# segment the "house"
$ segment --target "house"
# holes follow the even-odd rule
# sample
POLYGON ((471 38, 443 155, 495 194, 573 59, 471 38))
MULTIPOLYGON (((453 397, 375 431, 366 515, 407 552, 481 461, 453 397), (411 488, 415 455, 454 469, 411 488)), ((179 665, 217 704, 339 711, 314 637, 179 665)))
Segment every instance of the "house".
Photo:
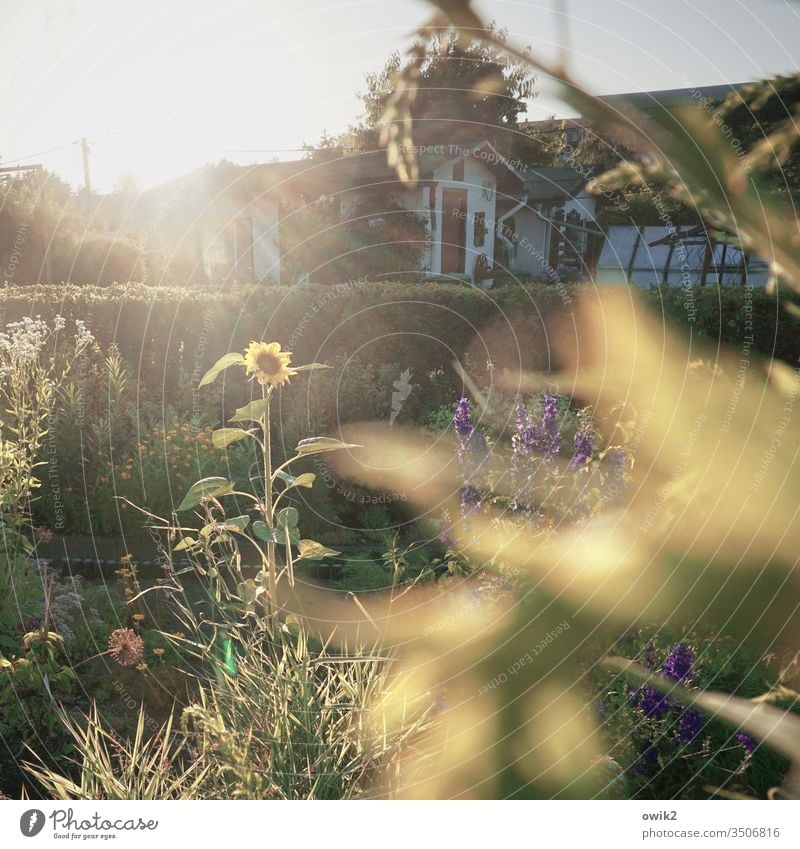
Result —
MULTIPOLYGON (((586 189, 593 172, 568 156, 558 167, 532 168, 507 160, 488 140, 467 148, 455 143, 423 145, 416 149, 420 178, 413 187, 401 183, 383 151, 321 152, 309 159, 245 166, 220 163, 148 192, 147 230, 169 259, 180 256, 188 263, 188 279, 290 284, 318 279, 333 255, 360 250, 347 244, 347 227, 364 220, 364 206, 380 210, 381 198, 393 197, 401 208, 421 218, 425 235, 414 243, 423 245, 408 272, 487 285, 499 278, 552 281, 591 278, 600 283, 699 285, 709 282, 762 284, 767 271, 724 238, 699 230, 631 225, 609 227, 604 233, 597 223, 597 198, 586 189), (333 220, 314 238, 291 242, 292 225, 308 216, 313 204, 322 198, 333 204, 333 220)), ((725 85, 606 96, 608 104, 631 103, 652 112, 717 101, 741 87, 725 85)), ((573 150, 590 127, 576 118, 560 122, 552 118, 540 132, 563 132, 573 150)), ((367 220, 378 229, 384 222, 379 212, 367 220)), ((382 247, 401 246, 398 237, 387 237, 382 247)))
MULTIPOLYGON (((591 226, 595 201, 586 191, 586 180, 570 168, 530 170, 507 160, 488 141, 467 149, 455 144, 430 145, 419 151, 420 179, 415 186, 402 185, 382 150, 330 158, 245 166, 225 164, 197 172, 145 193, 149 235, 168 253, 189 255, 195 278, 292 283, 285 266, 287 218, 302 215, 310 203, 324 196, 337 203, 339 222, 346 223, 353 209, 370 196, 391 196, 424 220, 427 234, 419 270, 432 278, 441 276, 475 282, 492 273, 542 277, 552 274, 551 260, 567 256, 579 267, 581 254, 598 231, 591 226)), ((310 266, 298 279, 316 271, 310 266)))

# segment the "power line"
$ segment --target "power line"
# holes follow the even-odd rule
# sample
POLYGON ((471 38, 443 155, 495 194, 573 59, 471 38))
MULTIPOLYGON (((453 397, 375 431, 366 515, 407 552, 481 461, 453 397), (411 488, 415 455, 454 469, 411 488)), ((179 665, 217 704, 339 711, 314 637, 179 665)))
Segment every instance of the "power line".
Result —
POLYGON ((71 146, 79 144, 78 140, 63 145, 34 153, 12 160, 4 160, 2 164, 13 164, 38 157, 53 152, 64 149, 71 146))
MULTIPOLYGON (((284 148, 262 149, 240 149, 222 148, 200 149, 192 149, 192 152, 231 153, 269 153, 292 152, 313 152, 327 150, 324 148, 318 148, 308 147, 306 148, 284 148)), ((376 152, 379 148, 357 147, 344 145, 341 147, 350 150, 358 150, 364 152, 376 152)), ((330 148, 334 151, 338 148, 330 148)))

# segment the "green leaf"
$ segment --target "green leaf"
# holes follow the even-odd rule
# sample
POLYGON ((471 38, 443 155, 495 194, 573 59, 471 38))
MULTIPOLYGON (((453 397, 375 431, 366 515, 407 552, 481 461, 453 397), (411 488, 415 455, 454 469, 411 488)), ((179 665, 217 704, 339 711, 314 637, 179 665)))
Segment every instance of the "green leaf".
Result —
POLYGON ((253 579, 247 579, 246 581, 239 583, 237 587, 238 595, 245 604, 253 604, 261 594, 265 591, 263 586, 257 585, 253 579))
POLYGON ((284 471, 279 471, 276 476, 286 483, 286 489, 293 487, 299 487, 312 488, 314 482, 316 478, 315 473, 303 473, 295 477, 284 471))
POLYGON ((249 432, 239 428, 222 428, 212 432, 212 442, 215 447, 219 449, 223 449, 229 445, 242 439, 250 435, 249 432))
POLYGON ((312 437, 300 441, 297 446, 296 451, 298 455, 302 456, 327 452, 342 449, 363 447, 361 445, 345 443, 333 438, 323 437, 312 437))
POLYGON ((266 411, 268 400, 262 398, 254 401, 236 410, 234 416, 228 421, 233 422, 239 422, 260 421, 266 411))
POLYGON ((302 372, 330 369, 333 367, 325 364, 317 363, 312 363, 307 365, 299 366, 291 366, 292 370, 299 373, 302 372))
POLYGON ((298 560, 318 560, 328 556, 336 556, 341 553, 331 549, 318 542, 307 539, 301 539, 298 544, 299 552, 298 560))
POLYGON ((299 513, 294 507, 286 507, 279 511, 276 517, 276 523, 278 527, 288 526, 290 528, 296 528, 299 521, 299 513))
POLYGON ((244 357, 239 353, 228 353, 218 360, 205 374, 198 385, 198 389, 204 386, 214 382, 221 372, 233 365, 245 365, 244 357))
POLYGON ((185 537, 173 547, 173 551, 179 551, 191 549, 195 545, 197 544, 197 540, 192 537, 185 537))
POLYGON ((233 483, 222 477, 208 477, 196 482, 192 485, 178 508, 179 511, 188 509, 198 505, 205 498, 221 496, 226 494, 232 491, 234 487, 233 483))
MULTIPOLYGON (((278 545, 285 545, 285 526, 270 529, 264 522, 259 520, 253 523, 252 528, 254 536, 263 541, 272 542, 278 545)), ((290 542, 296 545, 299 541, 299 532, 296 527, 290 527, 290 542)))
POLYGON ((268 541, 273 540, 273 534, 271 529, 261 519, 253 522, 252 527, 252 531, 255 537, 263 541, 268 541))
POLYGON ((242 533, 250 522, 250 517, 246 515, 243 515, 238 517, 227 519, 222 523, 221 528, 222 530, 226 530, 238 533, 242 533))

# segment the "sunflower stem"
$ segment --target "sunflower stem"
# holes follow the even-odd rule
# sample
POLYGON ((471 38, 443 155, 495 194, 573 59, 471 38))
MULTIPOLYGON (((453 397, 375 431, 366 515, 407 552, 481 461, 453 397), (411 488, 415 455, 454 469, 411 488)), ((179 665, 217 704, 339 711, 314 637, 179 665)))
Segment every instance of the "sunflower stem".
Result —
MULTIPOLYGON (((272 534, 274 530, 274 523, 272 489, 271 458, 270 405, 271 387, 262 385, 262 394, 265 404, 265 410, 261 422, 263 434, 264 484, 265 484, 264 503, 265 520, 272 534)), ((274 620, 277 613, 277 583, 275 542, 272 537, 266 542, 266 555, 269 580, 269 597, 265 606, 265 611, 270 627, 274 624, 274 620)))

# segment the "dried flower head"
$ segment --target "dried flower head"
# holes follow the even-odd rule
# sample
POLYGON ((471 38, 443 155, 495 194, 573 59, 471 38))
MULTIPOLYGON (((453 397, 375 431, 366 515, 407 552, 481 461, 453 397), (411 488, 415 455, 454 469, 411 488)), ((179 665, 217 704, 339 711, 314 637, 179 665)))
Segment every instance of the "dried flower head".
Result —
POLYGON ((131 629, 127 628, 120 628, 111 633, 108 643, 109 652, 116 662, 123 666, 134 666, 141 661, 144 651, 144 644, 142 638, 131 629))

